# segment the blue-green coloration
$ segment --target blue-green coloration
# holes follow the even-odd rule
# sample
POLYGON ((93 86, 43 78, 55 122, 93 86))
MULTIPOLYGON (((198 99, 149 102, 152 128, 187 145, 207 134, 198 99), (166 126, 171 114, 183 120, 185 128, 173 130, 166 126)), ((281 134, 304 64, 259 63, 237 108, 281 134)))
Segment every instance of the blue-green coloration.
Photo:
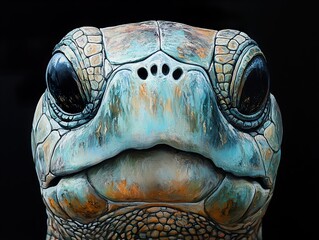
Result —
POLYGON ((280 111, 275 99, 269 91, 269 77, 265 57, 255 41, 242 32, 230 29, 218 31, 195 27, 179 23, 163 21, 147 21, 105 28, 83 27, 71 31, 55 46, 52 59, 48 65, 46 80, 48 87, 39 101, 34 117, 32 129, 32 152, 44 202, 47 208, 48 220, 47 239, 262 239, 262 219, 273 194, 277 170, 279 166, 282 136, 282 127, 280 111))

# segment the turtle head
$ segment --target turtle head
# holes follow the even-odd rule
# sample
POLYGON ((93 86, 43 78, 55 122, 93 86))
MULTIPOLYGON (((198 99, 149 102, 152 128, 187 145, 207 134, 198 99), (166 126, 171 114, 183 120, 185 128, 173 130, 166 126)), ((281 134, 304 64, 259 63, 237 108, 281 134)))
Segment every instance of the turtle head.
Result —
POLYGON ((83 27, 75 29, 66 35, 56 46, 47 67, 46 76, 47 87, 36 108, 32 129, 32 151, 43 200, 47 208, 49 236, 68 238, 80 234, 88 239, 102 238, 109 239, 138 239, 168 237, 184 238, 194 236, 236 239, 246 238, 261 239, 261 222, 274 191, 276 175, 280 160, 282 133, 281 114, 275 98, 270 92, 270 78, 265 57, 257 43, 244 33, 230 29, 216 31, 168 21, 147 21, 105 28, 83 27))

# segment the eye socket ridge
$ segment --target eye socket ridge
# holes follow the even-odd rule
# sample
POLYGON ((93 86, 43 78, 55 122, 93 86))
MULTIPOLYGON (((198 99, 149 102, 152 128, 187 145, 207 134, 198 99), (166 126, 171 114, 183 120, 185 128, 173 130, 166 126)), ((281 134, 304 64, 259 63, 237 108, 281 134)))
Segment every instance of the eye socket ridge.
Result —
POLYGON ((46 73, 46 81, 49 91, 55 100, 57 106, 63 111, 70 114, 75 114, 83 111, 86 105, 85 97, 81 88, 81 85, 76 73, 71 63, 62 52, 56 52, 52 57, 47 66, 46 73))

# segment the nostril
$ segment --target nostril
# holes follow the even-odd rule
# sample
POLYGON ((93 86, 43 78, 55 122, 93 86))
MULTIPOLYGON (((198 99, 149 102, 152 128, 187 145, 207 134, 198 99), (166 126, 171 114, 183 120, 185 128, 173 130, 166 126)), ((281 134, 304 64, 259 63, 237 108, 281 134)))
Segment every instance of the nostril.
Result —
POLYGON ((148 73, 146 69, 143 67, 142 67, 138 69, 137 73, 139 77, 143 80, 144 80, 148 77, 148 73))
POLYGON ((152 75, 156 75, 157 73, 157 65, 153 65, 150 70, 151 70, 152 75))
POLYGON ((162 68, 162 72, 165 76, 166 75, 168 74, 170 70, 168 65, 167 64, 163 64, 162 68))
MULTIPOLYGON (((146 80, 148 77, 149 72, 148 71, 145 67, 139 67, 137 71, 138 76, 143 80, 146 80)), ((183 71, 181 67, 177 67, 172 73, 172 77, 176 80, 180 79, 183 74, 183 71)), ((166 76, 170 73, 170 66, 164 63, 162 66, 162 74, 166 76)), ((158 71, 158 66, 155 64, 151 66, 149 70, 153 76, 156 76, 158 71)))
POLYGON ((173 78, 176 80, 178 80, 181 76, 183 73, 182 69, 180 68, 178 68, 174 70, 172 76, 173 74, 173 78))

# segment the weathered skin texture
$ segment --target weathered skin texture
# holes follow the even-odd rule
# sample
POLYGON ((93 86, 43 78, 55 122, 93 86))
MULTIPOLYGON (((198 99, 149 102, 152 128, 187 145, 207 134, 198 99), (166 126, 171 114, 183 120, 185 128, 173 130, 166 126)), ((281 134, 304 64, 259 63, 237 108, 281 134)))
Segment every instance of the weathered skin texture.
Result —
POLYGON ((262 220, 274 191, 276 176, 280 160, 282 135, 281 114, 275 98, 269 91, 269 78, 265 58, 257 43, 244 33, 236 30, 228 29, 218 31, 200 28, 174 22, 160 21, 147 21, 105 28, 83 27, 75 29, 66 35, 55 47, 52 58, 48 65, 46 77, 47 88, 39 100, 34 116, 31 136, 34 161, 43 200, 47 210, 48 220, 47 239, 262 239, 262 220))

